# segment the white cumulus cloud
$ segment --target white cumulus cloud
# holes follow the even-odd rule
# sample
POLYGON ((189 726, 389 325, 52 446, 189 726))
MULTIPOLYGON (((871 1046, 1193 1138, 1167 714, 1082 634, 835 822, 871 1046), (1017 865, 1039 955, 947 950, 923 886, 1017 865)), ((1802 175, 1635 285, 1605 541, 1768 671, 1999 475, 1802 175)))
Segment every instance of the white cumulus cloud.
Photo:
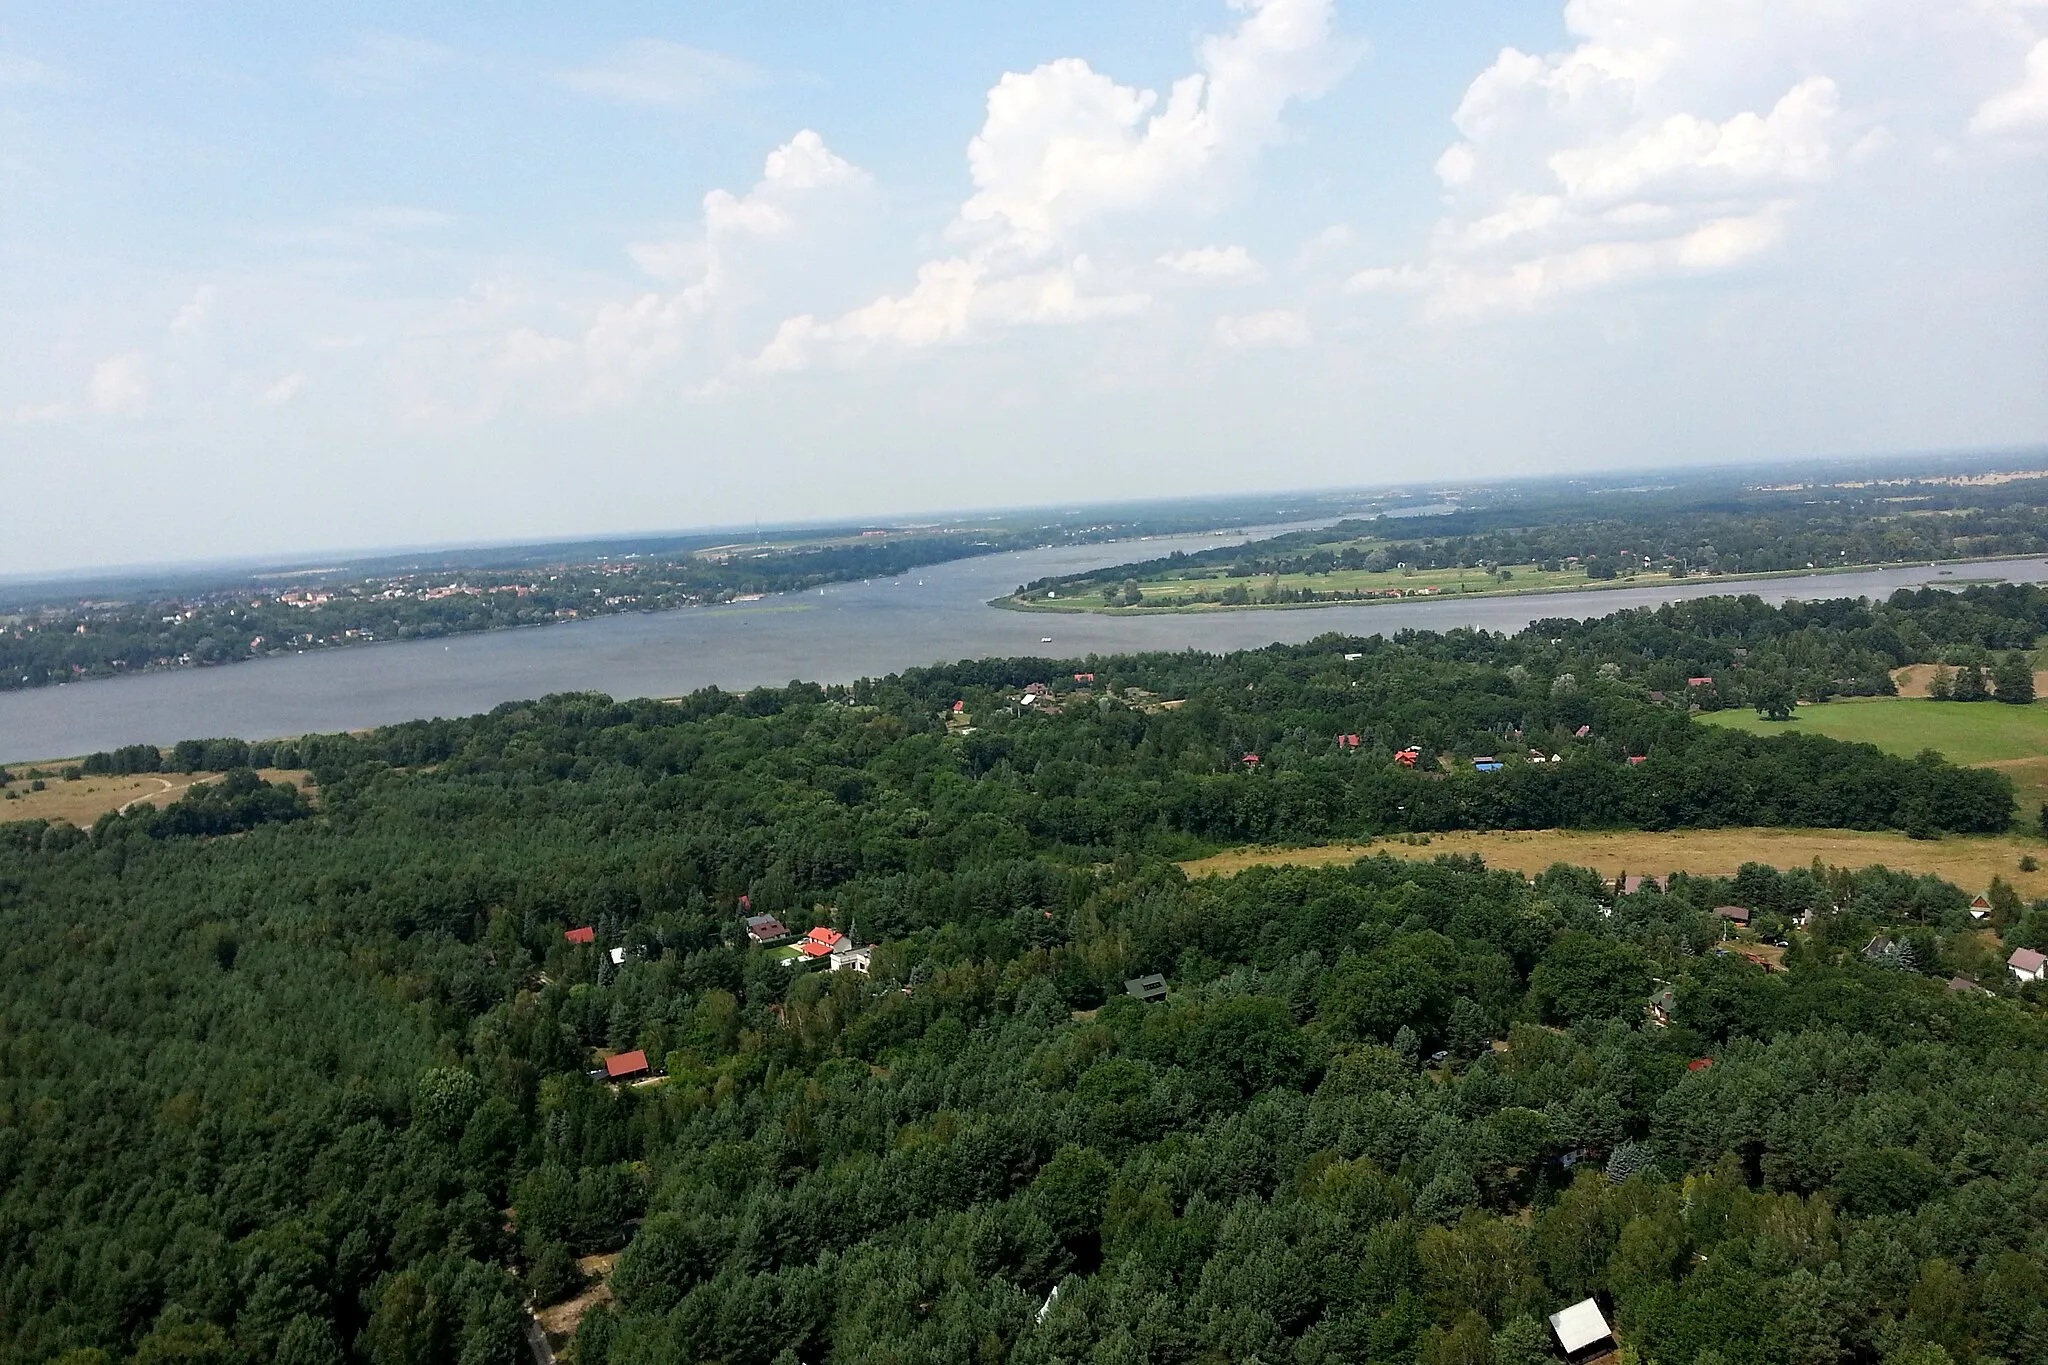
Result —
POLYGON ((1233 0, 1241 18, 1236 28, 1200 42, 1197 71, 1174 81, 1165 94, 1120 84, 1079 58, 1062 58, 1023 73, 1005 73, 989 92, 984 125, 968 146, 968 165, 974 188, 947 232, 960 251, 922 264, 910 292, 882 297, 830 320, 806 314, 789 319, 756 363, 762 369, 794 369, 823 360, 850 361, 886 346, 916 349, 962 338, 974 331, 1127 315, 1147 305, 1142 291, 1112 284, 1090 258, 1112 227, 1165 214, 1198 213, 1221 195, 1231 174, 1281 135, 1287 105, 1325 92, 1355 55, 1333 34, 1334 0, 1233 0))
POLYGON ((1970 130, 1979 134, 1992 135, 2048 130, 2048 38, 2033 45, 2026 58, 2024 78, 2019 85, 1984 101, 1971 120, 1970 130))
MULTIPOLYGON (((1575 44, 1544 55, 1507 48, 1469 84, 1452 118, 1459 135, 1435 163, 1449 205, 1421 260, 1375 266, 1351 277, 1354 291, 1418 291, 1438 316, 1536 309, 1563 295, 1649 278, 1725 271, 1767 255, 1796 228, 1803 208, 1853 165, 1886 155, 1897 139, 1880 119, 1920 118, 1930 125, 2026 34, 2019 0, 1566 0, 1563 17, 1575 44)), ((2036 46, 2025 85, 1981 104, 1972 126, 1985 133, 2025 125, 2038 98, 2048 111, 2048 45, 2036 46)))
POLYGON ((837 264, 833 237, 860 215, 873 187, 870 174, 832 151, 816 131, 805 129, 766 155, 760 180, 742 193, 715 187, 703 197, 700 218, 685 235, 630 244, 626 254, 661 287, 569 308, 567 318, 537 318, 529 301, 488 294, 466 302, 463 310, 490 318, 493 340, 479 385, 486 393, 482 410, 510 400, 584 408, 617 405, 694 359, 699 374, 718 363, 708 352, 747 310, 777 303, 788 289, 837 264))
POLYGON ((117 414, 138 412, 147 404, 151 390, 149 357, 143 351, 131 350, 106 357, 95 366, 90 379, 89 392, 93 408, 101 413, 117 414))
POLYGON ((1217 345, 1232 349, 1295 348, 1307 346, 1312 339, 1305 311, 1298 309, 1279 308, 1241 315, 1225 315, 1216 320, 1213 334, 1217 345))
POLYGON ((1164 255, 1158 258, 1158 263, 1179 275, 1206 282, 1225 283, 1253 283, 1266 279, 1266 270, 1242 245, 1233 245, 1224 247, 1202 247, 1164 255))
POLYGON ((170 328, 173 333, 190 331, 202 325, 211 313, 217 296, 217 289, 210 284, 197 287, 188 301, 171 320, 170 328))
POLYGON ((289 403, 306 387, 308 376, 302 371, 295 371, 279 378, 264 387, 257 400, 261 406, 281 407, 289 403))

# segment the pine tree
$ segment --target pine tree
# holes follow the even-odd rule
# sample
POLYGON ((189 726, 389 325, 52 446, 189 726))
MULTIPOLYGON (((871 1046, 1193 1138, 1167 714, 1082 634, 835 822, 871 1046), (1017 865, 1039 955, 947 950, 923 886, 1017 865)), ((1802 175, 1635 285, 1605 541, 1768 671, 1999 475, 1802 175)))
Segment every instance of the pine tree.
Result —
POLYGON ((1974 663, 1962 665, 1956 672, 1952 699, 1961 702, 1974 702, 1986 700, 1989 695, 1985 678, 1980 666, 1974 663))
POLYGON ((1654 1153, 1647 1144, 1625 1140, 1614 1148, 1606 1165, 1606 1174, 1610 1184, 1621 1184, 1630 1176, 1648 1168, 1653 1163, 1654 1153))
POLYGON ((1930 699, 1944 701, 1953 699, 1954 687, 1953 675, 1946 664, 1937 664, 1928 684, 1930 699))
POLYGON ((1993 679, 1996 690, 1996 698, 1999 702, 2018 705, 2030 704, 2036 698, 2031 664, 2024 655, 2017 651, 2010 651, 2003 656, 1994 668, 1993 679))
POLYGON ((1894 945, 1894 950, 1889 959, 1889 965, 1907 973, 1918 973, 1921 968, 1920 953, 1909 939, 1900 939, 1894 945))

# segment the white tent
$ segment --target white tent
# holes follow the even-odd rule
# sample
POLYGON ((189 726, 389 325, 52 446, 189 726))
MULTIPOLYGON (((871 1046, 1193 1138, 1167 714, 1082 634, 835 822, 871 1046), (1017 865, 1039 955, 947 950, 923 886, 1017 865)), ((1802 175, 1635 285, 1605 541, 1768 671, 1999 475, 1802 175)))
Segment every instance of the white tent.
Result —
POLYGON ((1563 1350, 1570 1354, 1611 1335, 1611 1330, 1595 1300, 1589 1298, 1549 1316, 1548 1321, 1563 1350))

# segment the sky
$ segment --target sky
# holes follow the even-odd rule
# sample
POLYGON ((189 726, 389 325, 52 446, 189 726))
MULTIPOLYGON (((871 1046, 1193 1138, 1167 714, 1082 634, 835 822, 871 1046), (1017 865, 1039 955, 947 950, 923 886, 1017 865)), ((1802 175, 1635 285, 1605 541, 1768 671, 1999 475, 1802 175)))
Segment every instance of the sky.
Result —
POLYGON ((101 565, 1224 493, 1936 450, 2015 450, 2048 441, 2048 0, 1162 0, 1004 5, 735 2, 324 6, 12 0, 0 7, 0 574, 101 565))

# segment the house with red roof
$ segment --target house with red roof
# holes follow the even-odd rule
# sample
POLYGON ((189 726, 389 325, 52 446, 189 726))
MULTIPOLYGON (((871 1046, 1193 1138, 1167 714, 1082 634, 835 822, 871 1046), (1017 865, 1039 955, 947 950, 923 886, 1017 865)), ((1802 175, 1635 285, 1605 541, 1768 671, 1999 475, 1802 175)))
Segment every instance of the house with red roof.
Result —
POLYGON ((2038 981, 2048 974, 2048 955, 2030 948, 2018 948, 2008 957, 2008 966, 2018 980, 2023 982, 2038 981))
POLYGON ((607 1079, 620 1080, 644 1076, 649 1073, 649 1065, 643 1050, 636 1049, 606 1058, 604 1063, 607 1079))
POLYGON ((565 933, 565 938, 569 943, 586 944, 594 943, 594 926, 583 926, 569 929, 565 933))
POLYGON ((795 946, 804 957, 811 959, 820 959, 830 956, 834 949, 844 941, 844 935, 826 926, 817 926, 807 932, 795 946))

